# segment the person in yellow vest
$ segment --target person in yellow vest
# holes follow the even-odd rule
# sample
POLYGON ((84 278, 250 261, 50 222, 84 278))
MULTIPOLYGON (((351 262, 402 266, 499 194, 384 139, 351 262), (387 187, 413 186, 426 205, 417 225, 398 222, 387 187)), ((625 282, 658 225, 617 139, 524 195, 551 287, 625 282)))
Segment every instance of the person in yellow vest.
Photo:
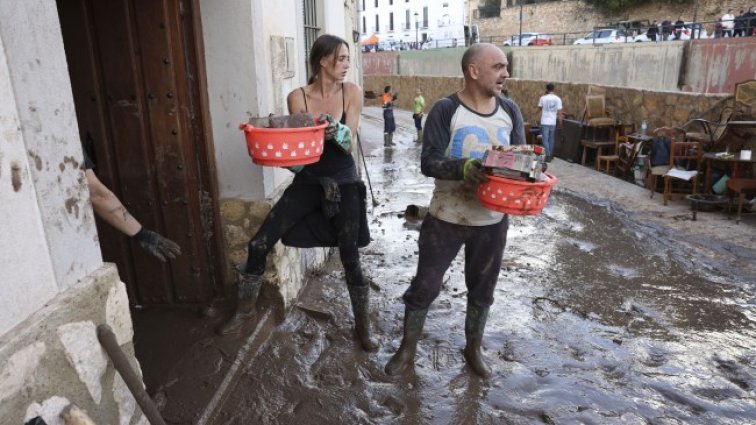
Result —
POLYGON ((422 89, 418 87, 416 90, 416 96, 413 102, 413 116, 415 127, 417 131, 416 143, 422 143, 422 139, 423 133, 422 123, 423 113, 425 105, 425 100, 422 94, 422 89))

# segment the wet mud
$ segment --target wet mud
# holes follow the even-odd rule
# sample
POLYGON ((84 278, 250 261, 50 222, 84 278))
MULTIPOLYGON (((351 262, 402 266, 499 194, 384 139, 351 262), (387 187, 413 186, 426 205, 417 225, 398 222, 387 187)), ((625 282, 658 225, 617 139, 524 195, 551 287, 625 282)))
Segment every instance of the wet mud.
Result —
MULTIPOLYGON (((342 269, 335 254, 325 269, 312 277, 300 298, 300 308, 293 308, 231 390, 214 422, 220 424, 741 424, 756 423, 756 282, 734 269, 726 269, 652 227, 634 222, 628 215, 565 190, 556 190, 541 216, 512 218, 501 272, 482 347, 494 371, 491 380, 478 379, 466 366, 462 355, 466 299, 463 255, 457 256, 446 275, 443 291, 429 311, 413 372, 389 378, 382 369, 401 343, 403 308, 401 297, 416 269, 418 220, 404 216, 408 205, 428 205, 433 181, 420 175, 418 147, 412 142, 413 131, 401 127, 395 136, 396 148, 384 152, 381 141, 363 137, 372 186, 379 205, 369 214, 373 243, 361 250, 364 272, 373 280, 372 303, 373 332, 382 345, 377 353, 362 352, 353 334, 353 320, 342 269)), ((364 121, 363 134, 380 134, 380 122, 364 121)))

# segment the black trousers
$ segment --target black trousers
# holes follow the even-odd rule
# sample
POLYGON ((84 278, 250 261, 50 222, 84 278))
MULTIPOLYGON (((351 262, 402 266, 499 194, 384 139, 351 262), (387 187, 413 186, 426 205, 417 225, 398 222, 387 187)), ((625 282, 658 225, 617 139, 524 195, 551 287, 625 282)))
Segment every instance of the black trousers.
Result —
POLYGON ((465 245, 465 281, 468 292, 468 300, 481 307, 487 307, 493 304, 493 295, 501 266, 503 251, 505 247, 508 227, 508 216, 496 224, 485 226, 466 226, 449 223, 435 218, 428 213, 423 221, 418 242, 419 248, 419 258, 416 276, 403 296, 406 307, 410 310, 427 309, 440 293, 443 277, 462 245, 465 245))
MULTIPOLYGON (((255 275, 262 275, 265 270, 267 255, 284 234, 312 211, 321 208, 323 189, 319 184, 292 184, 284 192, 263 222, 260 228, 248 245, 248 254, 246 272, 255 275)), ((347 285, 362 286, 368 284, 363 278, 360 262, 358 247, 358 238, 360 211, 360 199, 359 188, 357 184, 339 185, 341 196, 339 211, 331 220, 336 230, 340 257, 345 272, 347 285)))

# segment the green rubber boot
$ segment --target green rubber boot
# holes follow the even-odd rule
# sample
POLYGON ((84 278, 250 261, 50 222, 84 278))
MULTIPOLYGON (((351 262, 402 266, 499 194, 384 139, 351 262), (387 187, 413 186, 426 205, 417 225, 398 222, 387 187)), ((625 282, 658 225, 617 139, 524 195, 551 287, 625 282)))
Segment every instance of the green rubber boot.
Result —
POLYGON ((404 333, 402 341, 398 351, 394 354, 385 367, 385 372, 389 375, 396 375, 407 370, 410 367, 414 365, 414 361, 417 345, 421 337, 424 324, 428 310, 410 310, 405 307, 404 326, 404 333))
POLYGON ((369 285, 358 286, 348 285, 348 289, 355 319, 355 329, 357 337, 362 347, 365 351, 372 352, 376 351, 379 347, 378 343, 371 335, 369 312, 369 299, 370 289, 369 285))
POLYGON ((466 346, 464 350, 464 356, 468 364, 476 374, 484 378, 489 378, 491 375, 491 369, 484 358, 481 352, 481 345, 487 319, 489 307, 479 307, 468 300, 465 325, 466 346))
POLYGON ((239 332, 245 322, 252 320, 256 317, 256 302, 263 279, 263 275, 255 275, 249 274, 243 271, 243 265, 237 268, 238 283, 237 290, 237 304, 235 313, 228 321, 217 328, 216 332, 221 335, 225 335, 239 332))

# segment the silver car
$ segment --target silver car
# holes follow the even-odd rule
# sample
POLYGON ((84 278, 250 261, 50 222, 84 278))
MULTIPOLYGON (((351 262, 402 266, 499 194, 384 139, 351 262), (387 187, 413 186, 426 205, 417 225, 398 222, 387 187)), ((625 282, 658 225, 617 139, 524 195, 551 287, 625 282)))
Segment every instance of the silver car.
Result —
POLYGON ((634 37, 626 31, 622 29, 610 29, 598 29, 591 32, 585 36, 576 40, 573 44, 575 45, 600 44, 634 42, 634 37))

